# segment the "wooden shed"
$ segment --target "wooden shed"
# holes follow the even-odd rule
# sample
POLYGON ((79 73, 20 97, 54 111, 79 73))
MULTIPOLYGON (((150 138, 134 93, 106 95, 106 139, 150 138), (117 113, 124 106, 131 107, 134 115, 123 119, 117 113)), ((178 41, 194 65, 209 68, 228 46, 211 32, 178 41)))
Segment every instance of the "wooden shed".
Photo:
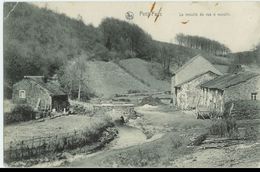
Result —
POLYGON ((67 109, 69 105, 68 96, 62 89, 58 81, 54 79, 48 78, 41 76, 25 76, 22 80, 13 85, 13 87, 12 100, 14 104, 26 104, 37 110, 47 110, 64 111, 64 109, 67 109))

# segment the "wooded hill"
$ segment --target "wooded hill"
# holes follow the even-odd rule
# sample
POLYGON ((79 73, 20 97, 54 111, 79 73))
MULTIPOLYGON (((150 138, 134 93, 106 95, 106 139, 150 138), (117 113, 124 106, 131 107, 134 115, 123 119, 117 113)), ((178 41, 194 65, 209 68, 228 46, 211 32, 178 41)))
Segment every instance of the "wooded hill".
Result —
MULTIPOLYGON (((105 18, 98 27, 84 24, 80 15, 77 19, 68 18, 65 14, 58 14, 46 8, 39 8, 31 4, 19 2, 17 5, 15 2, 6 2, 4 5, 4 19, 3 23, 4 31, 3 41, 4 45, 4 79, 5 97, 10 97, 13 84, 23 78, 24 75, 40 75, 51 76, 57 73, 62 80, 63 87, 70 87, 64 82, 73 77, 71 83, 82 79, 82 77, 75 78, 72 75, 68 76, 66 74, 73 72, 79 76, 84 75, 84 70, 82 66, 81 71, 74 71, 77 69, 69 69, 69 64, 74 63, 79 64, 86 60, 115 61, 132 58, 138 58, 150 62, 156 62, 162 65, 165 75, 170 75, 170 68, 176 69, 190 58, 198 54, 205 55, 217 64, 231 64, 231 59, 224 57, 218 57, 202 50, 189 48, 184 46, 156 41, 147 33, 138 26, 130 23, 112 18, 105 18), (9 13, 15 6, 15 10, 9 13)), ((162 79, 168 78, 164 76, 162 79)))

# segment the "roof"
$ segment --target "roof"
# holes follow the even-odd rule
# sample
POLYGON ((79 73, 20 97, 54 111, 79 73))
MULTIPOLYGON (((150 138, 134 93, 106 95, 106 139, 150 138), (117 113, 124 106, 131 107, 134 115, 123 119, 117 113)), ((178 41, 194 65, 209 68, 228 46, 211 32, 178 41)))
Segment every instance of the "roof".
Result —
POLYGON ((209 64, 210 64, 220 72, 222 72, 218 70, 215 66, 216 65, 212 65, 214 64, 206 58, 204 57, 200 54, 197 55, 193 57, 189 60, 176 71, 175 74, 177 74, 177 73, 185 68, 194 61, 198 58, 201 57, 205 59, 205 60, 209 62, 209 64))
POLYGON ((214 64, 213 66, 222 73, 225 74, 230 72, 228 72, 229 70, 229 66, 228 65, 224 65, 214 64))
POLYGON ((229 87, 239 84, 243 82, 245 82, 257 76, 260 76, 260 74, 249 72, 240 72, 242 73, 232 74, 228 74, 220 76, 214 79, 200 85, 201 87, 214 89, 218 89, 223 90, 229 87))
POLYGON ((186 80, 186 81, 179 84, 174 87, 180 87, 180 86, 193 80, 207 73, 210 73, 215 74, 220 76, 220 75, 215 73, 211 71, 208 71, 197 75, 193 77, 188 80, 186 80))
POLYGON ((58 81, 53 80, 45 82, 44 81, 44 77, 42 76, 26 76, 23 78, 28 79, 29 79, 35 82, 49 92, 50 94, 55 95, 66 95, 66 94, 62 89, 58 81))

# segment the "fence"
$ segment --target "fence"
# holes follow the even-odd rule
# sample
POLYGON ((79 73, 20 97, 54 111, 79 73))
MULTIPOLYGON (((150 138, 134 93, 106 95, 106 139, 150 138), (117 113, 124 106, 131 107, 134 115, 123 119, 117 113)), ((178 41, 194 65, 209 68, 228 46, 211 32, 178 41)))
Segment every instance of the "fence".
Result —
POLYGON ((100 136, 105 133, 102 132, 108 127, 102 127, 97 131, 93 132, 85 131, 77 131, 66 133, 61 134, 53 136, 41 137, 34 138, 26 140, 24 140, 16 142, 10 142, 4 145, 9 146, 4 150, 4 154, 5 160, 7 162, 18 160, 27 159, 41 155, 43 155, 49 153, 55 153, 60 152, 64 150, 69 150, 85 146, 98 141, 101 137, 100 136))

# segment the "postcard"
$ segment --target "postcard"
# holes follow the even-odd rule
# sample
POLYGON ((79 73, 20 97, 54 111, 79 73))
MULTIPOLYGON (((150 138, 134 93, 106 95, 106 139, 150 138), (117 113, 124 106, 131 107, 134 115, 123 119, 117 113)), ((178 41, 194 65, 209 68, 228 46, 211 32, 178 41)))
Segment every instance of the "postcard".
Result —
POLYGON ((255 168, 260 167, 259 154, 260 84, 260 2, 223 2, 212 1, 208 2, 148 1, 113 1, 91 2, 87 1, 71 2, 66 1, 52 2, 48 1, 20 2, 3 2, 3 117, 3 158, 5 167, 47 168, 51 167, 114 168, 161 168, 255 168))

